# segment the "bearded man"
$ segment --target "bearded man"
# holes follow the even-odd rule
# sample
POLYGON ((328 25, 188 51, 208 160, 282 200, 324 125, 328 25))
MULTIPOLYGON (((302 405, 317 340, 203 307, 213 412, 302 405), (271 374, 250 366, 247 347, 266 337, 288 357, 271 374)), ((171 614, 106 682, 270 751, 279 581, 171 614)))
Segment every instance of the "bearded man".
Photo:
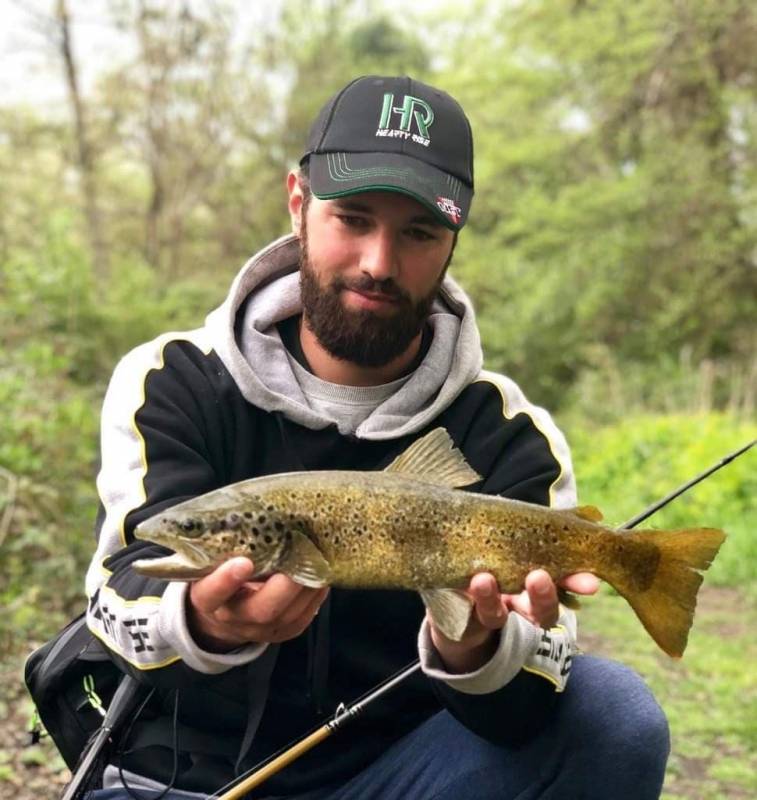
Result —
MULTIPOLYGON (((575 654, 576 616, 558 603, 557 588, 545 570, 531 572, 520 595, 501 594, 492 574, 472 574, 468 591, 475 612, 460 642, 448 639, 436 628, 415 592, 307 588, 280 574, 255 582, 250 559, 233 558, 191 585, 140 576, 129 565, 161 550, 132 536, 136 524, 176 503, 239 480, 294 470, 381 470, 423 434, 442 426, 482 478, 471 490, 560 507, 576 506, 575 486, 566 441, 545 411, 530 404, 512 379, 485 371, 472 303, 447 273, 459 232, 467 221, 473 195, 473 148, 470 124, 460 105, 446 93, 411 78, 367 76, 351 81, 326 104, 314 123, 300 166, 286 178, 292 234, 275 241, 244 264, 225 301, 197 331, 167 334, 129 354, 116 369, 104 403, 97 550, 87 577, 90 627, 117 666, 155 688, 94 797, 204 797, 329 717, 340 702, 352 700, 418 656, 423 669, 352 724, 348 734, 328 740, 254 791, 249 797, 360 800, 556 798, 650 799, 659 795, 669 746, 666 720, 640 678, 618 664, 575 654)), ((573 575, 562 584, 580 594, 597 590, 593 575, 573 575)))

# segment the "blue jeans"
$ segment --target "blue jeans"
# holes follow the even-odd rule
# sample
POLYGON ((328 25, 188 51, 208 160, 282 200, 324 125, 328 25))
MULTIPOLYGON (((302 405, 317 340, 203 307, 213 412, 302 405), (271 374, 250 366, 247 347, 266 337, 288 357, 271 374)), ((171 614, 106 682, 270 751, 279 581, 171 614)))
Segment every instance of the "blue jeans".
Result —
MULTIPOLYGON (((467 730, 445 711, 438 713, 394 745, 365 770, 344 785, 311 792, 287 800, 459 800, 464 797, 473 800, 625 800, 658 800, 670 747, 666 718, 643 681, 632 671, 617 663, 589 656, 575 657, 572 672, 552 724, 530 742, 516 749, 493 745, 467 730)), ((93 792, 92 800, 131 800, 122 788, 93 792)), ((167 800, 182 800, 182 793, 168 792, 167 800)), ((142 791, 140 795, 147 800, 158 794, 142 791)))

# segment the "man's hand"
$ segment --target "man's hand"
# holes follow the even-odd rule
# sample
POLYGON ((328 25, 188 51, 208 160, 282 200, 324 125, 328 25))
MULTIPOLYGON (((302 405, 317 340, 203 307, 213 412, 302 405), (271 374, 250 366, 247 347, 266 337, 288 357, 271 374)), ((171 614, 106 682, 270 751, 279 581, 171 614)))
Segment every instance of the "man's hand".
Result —
POLYGON ((192 636, 200 647, 211 652, 226 652, 246 643, 275 643, 294 638, 302 633, 312 621, 328 593, 328 588, 312 589, 297 584, 284 574, 276 573, 263 582, 250 582, 254 564, 247 558, 234 558, 221 565, 210 574, 191 585, 188 597, 187 618, 192 636))
MULTIPOLYGON (((472 672, 481 667, 491 658, 497 648, 500 630, 504 627, 510 612, 514 611, 540 627, 550 628, 557 622, 559 614, 557 587, 546 570, 533 570, 526 578, 524 591, 519 594, 500 594, 495 577, 488 573, 480 573, 472 577, 467 593, 474 603, 472 616, 463 638, 458 642, 452 641, 439 632, 429 618, 432 640, 447 669, 454 673, 472 672)), ((596 593, 600 581, 591 573, 576 573, 559 581, 560 586, 575 593, 587 595, 596 593)))

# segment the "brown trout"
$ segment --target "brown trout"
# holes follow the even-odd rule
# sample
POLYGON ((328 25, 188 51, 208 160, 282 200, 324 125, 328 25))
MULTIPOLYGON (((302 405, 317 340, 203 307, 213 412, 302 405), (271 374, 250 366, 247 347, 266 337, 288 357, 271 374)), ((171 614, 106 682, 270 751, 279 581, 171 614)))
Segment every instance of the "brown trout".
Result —
POLYGON ((598 523, 602 515, 593 507, 562 510, 456 489, 480 481, 444 429, 438 428, 414 443, 384 471, 318 471, 276 474, 235 483, 166 509, 138 526, 134 536, 172 548, 174 555, 136 561, 134 567, 140 574, 172 580, 197 580, 231 557, 246 556, 253 561, 257 578, 281 571, 304 586, 319 587, 328 584, 349 588, 397 588, 419 590, 436 625, 448 636, 459 641, 468 623, 472 606, 462 591, 476 572, 492 572, 504 593, 521 592, 527 573, 541 567, 556 581, 575 572, 591 572, 609 583, 629 602, 649 634, 666 653, 678 658, 685 649, 702 577, 726 536, 718 529, 616 531, 598 523))

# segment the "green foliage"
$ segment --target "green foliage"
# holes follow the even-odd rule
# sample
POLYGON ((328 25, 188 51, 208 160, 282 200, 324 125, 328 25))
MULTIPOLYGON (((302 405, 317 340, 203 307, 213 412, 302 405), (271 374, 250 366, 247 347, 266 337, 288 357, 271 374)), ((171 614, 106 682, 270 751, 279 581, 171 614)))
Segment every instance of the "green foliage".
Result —
MULTIPOLYGON (((214 271, 229 277, 253 251, 288 229, 282 179, 301 154, 309 126, 321 104, 350 78, 363 73, 408 73, 446 88, 461 100, 474 124, 477 197, 453 269, 477 304, 488 366, 513 375, 534 400, 554 409, 576 407, 601 422, 638 408, 754 412, 757 393, 753 327, 756 291, 757 213, 757 50, 750 45, 757 22, 755 8, 741 0, 687 4, 642 0, 636 3, 502 2, 486 0, 414 17, 355 0, 284 0, 258 25, 242 28, 228 5, 192 10, 151 2, 138 14, 130 4, 111 6, 115 21, 134 46, 129 57, 101 74, 86 100, 104 239, 117 280, 153 269, 134 290, 200 280, 214 271), (710 370, 713 390, 689 379, 710 370), (615 400, 609 403, 600 386, 614 380, 615 400)), ((85 252, 86 206, 76 179, 76 136, 72 126, 31 112, 0 109, 0 169, 10 190, 0 195, 0 253, 4 262, 38 251, 52 219, 64 213, 73 224, 85 252)), ((144 324, 154 317, 147 302, 144 324)))
POLYGON ((0 312, 2 347, 0 351, 0 406, 4 410, 0 442, 0 520, 10 513, 0 539, 4 567, 0 576, 0 601, 7 612, 0 623, 0 652, 14 641, 49 632, 82 602, 82 576, 92 550, 91 533, 97 501, 94 482, 98 458, 99 407, 108 377, 116 361, 133 346, 169 328, 197 327, 225 290, 225 283, 212 285, 208 282, 179 283, 161 289, 154 272, 142 263, 120 264, 105 291, 96 284, 86 255, 72 228, 70 215, 63 213, 53 216, 41 230, 39 250, 18 252, 0 267, 0 281, 5 288, 0 312))
MULTIPOLYGON (((610 524, 619 525, 757 436, 757 426, 722 414, 632 416, 614 425, 598 428, 570 424, 569 433, 581 502, 599 506, 610 524)), ((705 579, 707 583, 728 586, 754 586, 757 575, 757 540, 754 529, 757 507, 757 450, 753 449, 698 485, 657 513, 641 527, 663 528, 716 527, 724 529, 728 536, 705 579)))
MULTIPOLYGON (((489 366, 515 375, 537 400, 553 408, 568 406, 575 395, 565 393, 593 371, 597 348, 610 350, 623 372, 629 363, 644 381, 641 394, 655 395, 665 366, 687 358, 695 371, 706 362, 722 373, 733 371, 750 382, 748 411, 754 411, 754 317, 757 286, 754 256, 757 246, 754 184, 757 57, 733 47, 757 26, 755 10, 743 2, 684 4, 646 0, 636 3, 528 2, 503 8, 499 3, 480 3, 468 24, 461 24, 451 70, 444 74, 444 84, 459 96, 471 115, 476 138, 477 195, 456 268, 479 310, 489 366)), ((711 407, 722 408, 730 402, 729 387, 721 387, 711 407)), ((664 408, 648 398, 646 407, 664 408)))

